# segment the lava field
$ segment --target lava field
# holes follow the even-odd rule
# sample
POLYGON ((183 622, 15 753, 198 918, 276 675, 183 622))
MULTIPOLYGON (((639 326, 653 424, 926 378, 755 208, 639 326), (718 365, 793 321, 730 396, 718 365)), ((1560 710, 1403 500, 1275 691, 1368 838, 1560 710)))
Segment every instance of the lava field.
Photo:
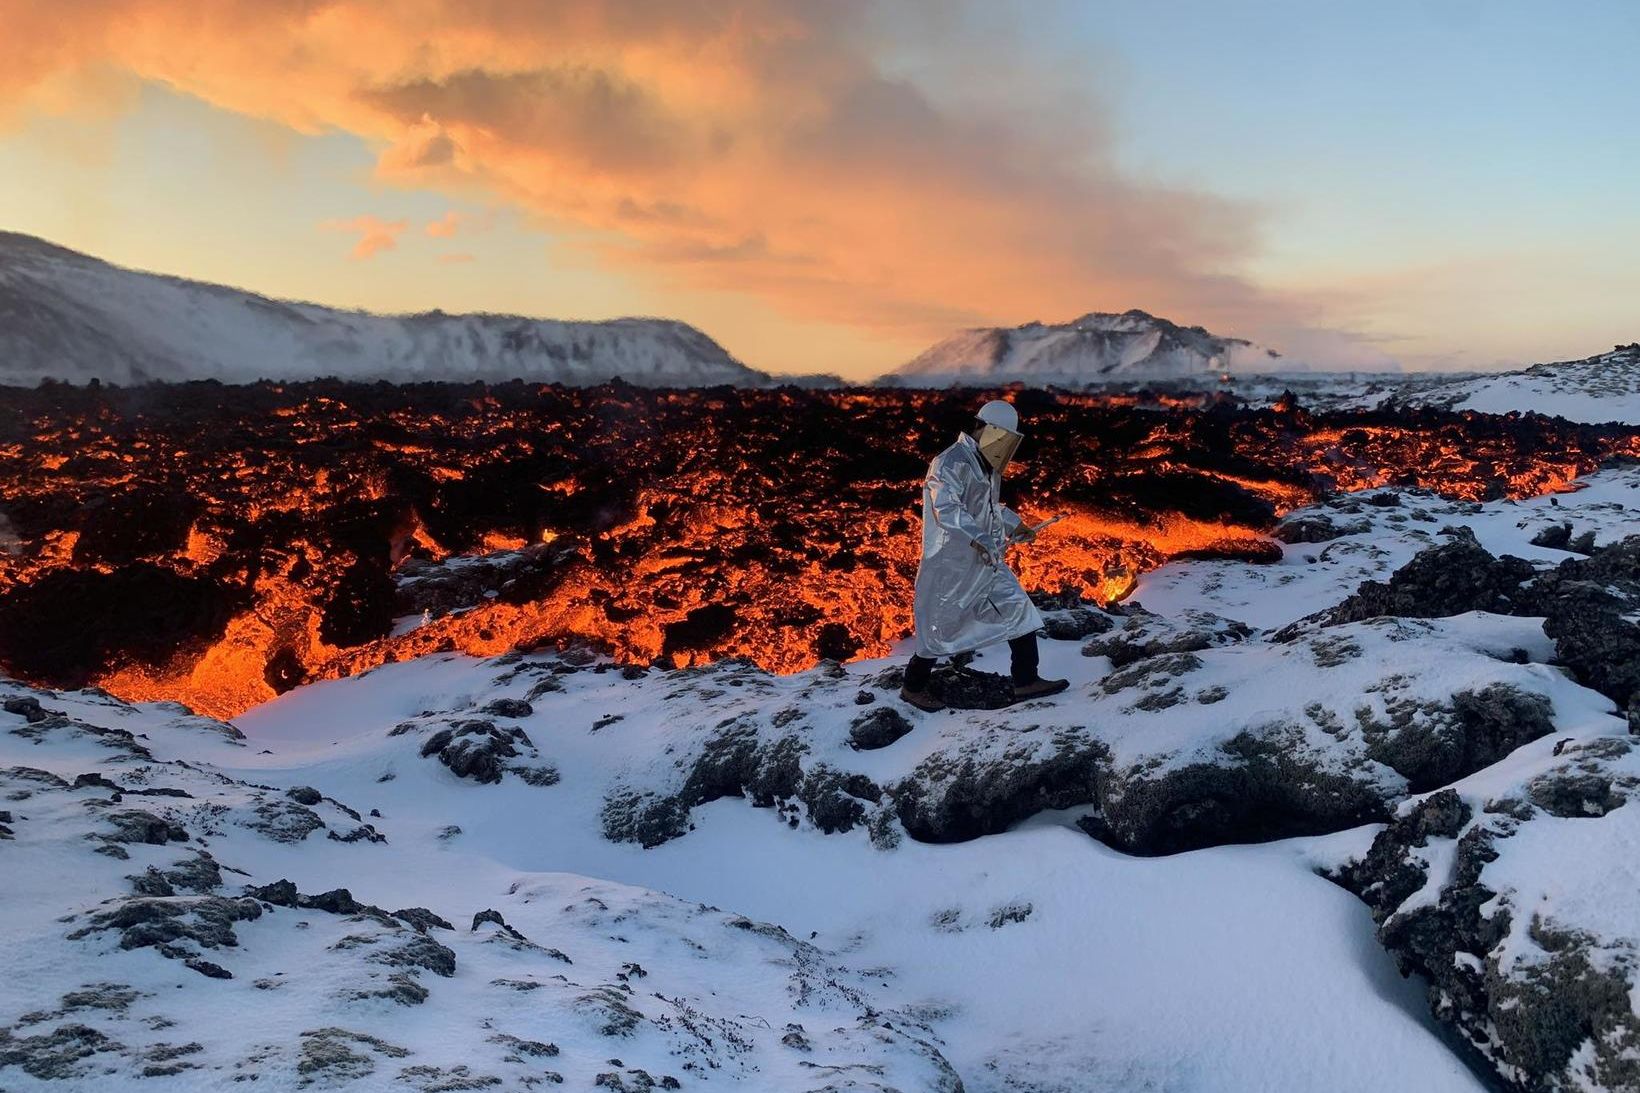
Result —
MULTIPOLYGON (((529 385, 323 383, 0 389, 0 670, 41 685, 100 686, 125 699, 174 699, 213 716, 231 716, 296 685, 444 649, 486 653, 584 641, 626 662, 683 666, 731 656, 787 672, 827 659, 881 654, 911 630, 911 588, 919 552, 920 483, 928 460, 952 441, 986 393, 970 391, 570 388, 529 385)), ((1180 555, 1276 556, 1268 534, 1282 514, 1331 492, 1398 484, 1471 500, 1558 492, 1607 459, 1640 456, 1640 430, 1528 416, 1398 410, 1313 414, 1291 403, 1253 410, 1218 399, 1015 391, 1029 437, 1005 484, 1005 498, 1029 519, 1072 514, 1013 558, 1028 588, 1112 601, 1130 592, 1139 573, 1180 555)))

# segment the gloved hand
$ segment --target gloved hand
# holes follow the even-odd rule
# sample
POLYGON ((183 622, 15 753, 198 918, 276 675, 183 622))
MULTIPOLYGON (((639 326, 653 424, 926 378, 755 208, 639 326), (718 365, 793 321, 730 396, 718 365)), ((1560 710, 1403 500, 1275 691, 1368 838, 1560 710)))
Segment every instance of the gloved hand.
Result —
POLYGON ((975 539, 971 544, 985 565, 990 566, 995 565, 995 559, 990 549, 983 543, 975 539))

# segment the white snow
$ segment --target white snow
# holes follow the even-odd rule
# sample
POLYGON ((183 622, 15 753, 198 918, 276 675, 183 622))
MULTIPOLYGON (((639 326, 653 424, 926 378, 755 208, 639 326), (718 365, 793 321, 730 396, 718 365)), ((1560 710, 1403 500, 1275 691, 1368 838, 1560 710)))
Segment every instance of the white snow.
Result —
MULTIPOLYGON (((1590 424, 1619 423, 1640 424, 1640 342, 1580 360, 1537 364, 1523 369, 1487 374, 1408 373, 1402 376, 1353 377, 1320 375, 1295 383, 1303 404, 1320 408, 1358 409, 1374 407, 1388 398, 1407 405, 1423 405, 1493 414, 1534 413, 1590 424)), ((1279 394, 1257 380, 1236 383, 1237 393, 1257 403, 1279 394)))
MULTIPOLYGON (((199 1062, 231 1068, 252 1044, 293 1043, 304 1029, 341 1025, 416 1051, 350 1088, 401 1088, 389 1075, 407 1064, 484 1068, 471 1045, 481 1026, 559 1045, 562 1054, 545 1062, 585 1088, 606 1057, 702 1083, 738 1082, 751 1089, 808 1088, 769 1035, 731 1067, 685 1075, 670 1043, 651 1034, 611 1043, 577 1015, 579 991, 496 992, 495 978, 607 980, 628 961, 649 971, 635 1004, 652 1010, 651 989, 721 1017, 764 1017, 777 1033, 794 1016, 814 1038, 848 1013, 835 999, 792 1010, 768 951, 720 926, 731 911, 782 925, 799 941, 811 938, 831 976, 866 993, 875 1007, 927 1021, 968 1090, 1245 1090, 1283 1088, 1481 1089, 1430 1028, 1416 985, 1402 981, 1374 942, 1365 907, 1313 873, 1304 842, 1220 849, 1160 859, 1126 858, 1067 827, 1043 821, 969 844, 875 849, 860 830, 842 836, 788 828, 740 800, 701 807, 690 835, 649 851, 605 841, 597 831, 598 792, 611 765, 664 744, 666 727, 653 710, 588 734, 590 714, 622 710, 617 676, 577 675, 524 726, 564 774, 553 788, 464 783, 383 730, 425 706, 493 692, 494 664, 451 655, 380 669, 363 678, 305 687, 240 719, 248 747, 166 726, 171 712, 149 706, 129 712, 69 694, 47 703, 79 718, 145 730, 158 758, 181 758, 257 785, 309 786, 360 809, 379 808, 386 846, 309 840, 284 846, 226 824, 209 852, 263 883, 286 876, 307 894, 341 886, 383 907, 426 906, 457 923, 455 935, 435 932, 459 957, 454 980, 423 979, 435 997, 421 1008, 339 999, 360 977, 331 948, 358 929, 323 914, 280 911, 239 926, 240 951, 206 954, 234 970, 234 981, 209 982, 147 950, 119 954, 107 938, 64 943, 58 915, 89 910, 146 862, 169 863, 178 848, 131 846, 132 862, 106 862, 61 838, 34 840, 59 819, 22 801, 17 843, 0 846, 19 876, 0 915, 0 964, 23 973, 0 981, 0 1020, 12 1019, 88 982, 126 982, 150 992, 124 1024, 162 1013, 180 1024, 165 1037, 210 1041, 199 1062), (574 966, 532 961, 466 933, 466 917, 491 906, 532 940, 565 950, 574 966)), ((92 763, 91 750, 19 745, 2 736, 0 764, 29 763, 71 777, 92 763)), ((260 1088, 291 1088, 289 1048, 269 1056, 260 1088)), ((171 1077, 166 1089, 214 1088, 210 1071, 171 1077)), ((905 1079, 929 1079, 904 1052, 891 1054, 905 1079)), ((35 1089, 29 1078, 6 1070, 7 1088, 35 1089)), ((62 827, 84 811, 59 803, 62 827)))
POLYGON ((1532 412, 1592 423, 1619 422, 1640 424, 1640 346, 1630 346, 1580 361, 1536 365, 1524 371, 1483 378, 1455 386, 1454 393, 1461 395, 1454 407, 1487 413, 1532 412))

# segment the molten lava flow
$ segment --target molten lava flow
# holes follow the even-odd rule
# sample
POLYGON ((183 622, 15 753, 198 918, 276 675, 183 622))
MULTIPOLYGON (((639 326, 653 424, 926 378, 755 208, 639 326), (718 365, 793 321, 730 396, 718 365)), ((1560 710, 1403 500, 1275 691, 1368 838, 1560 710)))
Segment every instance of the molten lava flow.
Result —
MULTIPOLYGON (((0 668, 27 680, 60 687, 96 683, 127 699, 174 699, 228 717, 306 680, 353 674, 377 664, 449 649, 489 655, 551 642, 586 640, 627 661, 686 665, 733 656, 786 672, 829 658, 882 655, 910 632, 924 466, 967 423, 974 392, 568 389, 521 384, 365 386, 321 382, 225 388, 214 384, 135 390, 56 388, 0 392, 0 528, 0 668)), ((1415 411, 1312 415, 1289 402, 1270 410, 1237 409, 1221 396, 1017 392, 1031 436, 1005 488, 1027 519, 1070 515, 1013 558, 1027 587, 1110 602, 1129 593, 1140 574, 1179 555, 1272 556, 1265 533, 1281 514, 1332 492, 1396 484, 1473 500, 1561 491, 1608 457, 1640 457, 1640 431, 1538 418, 1415 411)))

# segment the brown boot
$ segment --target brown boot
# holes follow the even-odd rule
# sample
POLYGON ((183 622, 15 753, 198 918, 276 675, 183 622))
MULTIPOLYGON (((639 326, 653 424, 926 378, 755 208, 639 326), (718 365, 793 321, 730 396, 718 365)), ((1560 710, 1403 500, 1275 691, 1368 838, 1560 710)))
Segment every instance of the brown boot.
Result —
POLYGON ((946 704, 927 690, 915 691, 902 687, 900 694, 901 700, 921 710, 928 712, 938 712, 946 709, 946 704))
POLYGON ((1032 682, 1014 685, 1013 692, 1015 701, 1020 701, 1048 696, 1065 691, 1069 686, 1069 681, 1064 679, 1051 680, 1038 678, 1032 682))

